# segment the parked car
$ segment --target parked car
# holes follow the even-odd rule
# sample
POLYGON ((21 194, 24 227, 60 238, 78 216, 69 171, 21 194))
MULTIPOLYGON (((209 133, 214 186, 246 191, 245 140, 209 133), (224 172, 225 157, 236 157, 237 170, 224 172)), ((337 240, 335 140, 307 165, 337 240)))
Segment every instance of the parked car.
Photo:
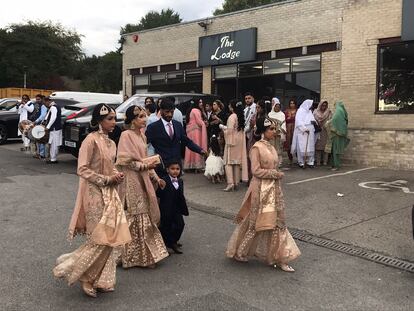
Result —
MULTIPOLYGON (((182 113, 185 122, 185 116, 190 106, 190 101, 195 98, 202 98, 205 103, 210 103, 219 98, 217 95, 189 93, 147 93, 143 94, 136 94, 132 96, 118 107, 116 109, 117 121, 117 125, 113 133, 109 136, 117 143, 124 124, 125 111, 132 105, 145 106, 145 97, 153 97, 155 101, 161 97, 169 97, 173 99, 176 106, 182 113)), ((89 124, 92 116, 83 116, 81 117, 66 121, 64 125, 64 150, 77 157, 81 143, 89 132, 89 124)))
POLYGON ((2 98, 4 99, 0 99, 0 111, 8 111, 14 109, 16 110, 16 106, 19 100, 20 99, 14 98, 2 98))
MULTIPOLYGON (((16 108, 11 108, 8 110, 4 110, 0 111, 0 144, 4 144, 8 139, 18 138, 18 131, 19 115, 16 108)), ((53 100, 58 106, 62 108, 66 105, 70 105, 77 104, 77 101, 64 98, 54 98, 53 100)))
MULTIPOLYGON (((91 104, 85 103, 81 103, 69 106, 65 106, 65 110, 62 114, 62 119, 65 118, 65 121, 63 125, 63 147, 64 151, 70 153, 76 157, 78 156, 80 145, 83 140, 89 132, 89 128, 92 117, 92 113, 94 108, 98 103, 91 104)), ((115 109, 120 106, 120 103, 107 103, 111 108, 115 109)), ((115 141, 116 139, 114 136, 113 138, 115 141)))
POLYGON ((91 101, 106 102, 122 102, 122 95, 120 94, 98 93, 86 92, 58 91, 57 92, 53 92, 50 96, 53 100, 56 98, 65 98, 78 101, 79 102, 91 101))

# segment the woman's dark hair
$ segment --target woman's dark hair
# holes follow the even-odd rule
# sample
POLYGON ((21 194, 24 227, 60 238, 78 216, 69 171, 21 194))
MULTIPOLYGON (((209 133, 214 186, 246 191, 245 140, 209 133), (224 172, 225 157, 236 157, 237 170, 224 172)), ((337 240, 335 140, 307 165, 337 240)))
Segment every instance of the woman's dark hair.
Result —
POLYGON ((229 106, 232 107, 234 113, 236 113, 238 121, 238 131, 244 130, 245 125, 244 112, 243 104, 234 99, 229 102, 229 106))
POLYGON ((148 109, 148 110, 151 114, 156 112, 157 110, 157 105, 154 103, 146 105, 146 109, 148 109))
POLYGON ((210 148, 212 152, 215 156, 219 156, 221 152, 220 146, 218 140, 218 139, 214 134, 210 139, 210 148))
POLYGON ((187 125, 190 121, 191 110, 195 108, 195 109, 199 109, 201 111, 199 107, 199 102, 201 98, 195 98, 190 101, 190 105, 188 109, 187 108, 186 119, 186 123, 187 125))
POLYGON ((147 100, 150 100, 152 104, 153 102, 154 104, 154 100, 153 97, 146 97, 144 101, 144 104, 147 105, 146 101, 147 103, 147 100))
POLYGON ((293 102, 295 105, 297 109, 298 107, 296 100, 292 98, 292 99, 289 100, 288 107, 289 107, 291 102, 293 102))
POLYGON ((132 105, 126 110, 124 123, 126 124, 124 125, 130 125, 131 123, 137 116, 135 113, 135 109, 137 108, 141 110, 139 111, 145 111, 142 107, 134 105, 132 105))
POLYGON ((263 134, 267 129, 267 128, 271 126, 272 125, 264 126, 265 120, 270 120, 265 117, 258 117, 260 118, 256 119, 256 134, 259 135, 263 134))
POLYGON ((262 99, 258 101, 257 105, 261 108, 262 112, 261 114, 257 116, 258 118, 261 117, 266 117, 271 110, 272 106, 271 102, 267 100, 263 99, 262 99))
POLYGON ((214 101, 212 105, 215 103, 217 103, 217 104, 220 108, 220 110, 224 110, 225 107, 224 106, 223 102, 221 100, 217 99, 215 100, 214 101))
POLYGON ((90 131, 96 131, 98 128, 100 122, 105 119, 105 118, 110 112, 114 112, 114 110, 109 106, 103 103, 102 103, 95 106, 92 113, 92 118, 90 122, 90 131), (106 112, 107 110, 107 113, 101 114, 101 109, 106 112))

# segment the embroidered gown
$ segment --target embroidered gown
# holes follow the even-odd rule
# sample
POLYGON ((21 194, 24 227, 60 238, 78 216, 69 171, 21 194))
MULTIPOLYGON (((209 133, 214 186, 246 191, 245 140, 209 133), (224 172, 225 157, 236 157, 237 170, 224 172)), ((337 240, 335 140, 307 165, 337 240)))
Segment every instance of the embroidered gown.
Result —
MULTIPOLYGON (((189 139, 190 139, 204 150, 207 150, 207 129, 202 117, 201 111, 197 108, 193 108, 190 113, 190 120, 186 127, 186 132, 189 139)), ((205 166, 204 156, 194 152, 187 148, 186 147, 183 168, 186 169, 203 169, 205 166)))
POLYGON ((123 183, 119 185, 119 192, 121 200, 125 206, 127 219, 132 237, 132 241, 123 247, 122 258, 122 264, 125 269, 134 266, 144 267, 152 265, 167 257, 168 253, 157 225, 160 220, 160 213, 154 188, 153 183, 157 185, 159 178, 153 169, 148 170, 148 166, 141 161, 147 157, 147 145, 145 135, 142 133, 138 134, 132 130, 126 130, 121 135, 118 147, 118 151, 117 168, 125 174, 125 179, 123 183))
POLYGON ((69 233, 71 238, 78 234, 86 234, 87 241, 72 253, 62 255, 57 259, 56 266, 53 270, 55 277, 66 279, 70 286, 77 281, 88 282, 92 284, 94 288, 113 289, 116 281, 116 260, 118 256, 117 247, 129 242, 131 238, 123 208, 116 189, 116 185, 111 184, 110 177, 117 173, 114 164, 116 153, 115 143, 105 134, 97 132, 93 132, 86 137, 80 148, 78 162, 79 188, 75 207, 69 229, 69 233))
POLYGON ((285 223, 285 210, 283 195, 281 188, 280 181, 277 177, 278 158, 277 153, 273 146, 268 142, 264 140, 259 140, 252 148, 250 152, 252 176, 253 176, 243 201, 241 209, 238 215, 243 219, 237 226, 228 243, 226 254, 229 258, 237 257, 246 258, 249 256, 254 256, 264 261, 269 265, 276 264, 285 264, 295 259, 300 255, 300 251, 288 230, 285 223))

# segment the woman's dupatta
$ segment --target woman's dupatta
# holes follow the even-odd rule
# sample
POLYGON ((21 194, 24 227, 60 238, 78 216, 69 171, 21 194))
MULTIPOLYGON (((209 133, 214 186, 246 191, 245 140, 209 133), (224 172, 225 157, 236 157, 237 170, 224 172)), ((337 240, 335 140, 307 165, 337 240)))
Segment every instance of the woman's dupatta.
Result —
MULTIPOLYGON (((145 158, 147 157, 147 150, 146 137, 143 133, 138 134, 131 130, 127 130, 122 133, 118 146, 118 150, 116 166, 128 168, 135 161, 143 163, 145 158)), ((149 208, 149 213, 152 223, 159 224, 160 220, 160 213, 154 187, 151 181, 148 169, 138 172, 134 172, 137 174, 141 174, 144 185, 144 192, 148 194, 149 208)))

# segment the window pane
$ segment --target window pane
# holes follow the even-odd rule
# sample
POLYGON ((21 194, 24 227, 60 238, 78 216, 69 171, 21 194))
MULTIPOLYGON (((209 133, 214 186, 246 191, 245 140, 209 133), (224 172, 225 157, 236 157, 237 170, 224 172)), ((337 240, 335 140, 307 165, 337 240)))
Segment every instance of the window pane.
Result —
POLYGON ((262 62, 258 62, 260 63, 252 63, 239 65, 239 77, 259 76, 261 76, 263 73, 263 66, 262 62))
POLYGON ((134 80, 135 82, 134 81, 135 86, 143 86, 148 85, 148 75, 137 75, 135 77, 134 75, 134 80))
POLYGON ((233 65, 229 66, 225 66, 215 67, 214 70, 214 76, 216 79, 225 78, 232 78, 237 76, 237 65, 233 65))
POLYGON ((294 72, 305 71, 320 70, 320 55, 312 55, 314 56, 309 56, 292 58, 292 71, 294 72))
POLYGON ((379 92, 378 96, 379 100, 378 107, 379 111, 414 112, 414 42, 397 45, 392 45, 379 48, 379 92))
POLYGON ((185 73, 185 78, 186 82, 202 82, 202 70, 198 70, 200 69, 196 70, 187 70, 185 73))
POLYGON ((151 74, 150 77, 151 85, 158 84, 165 84, 165 77, 166 77, 165 73, 157 73, 155 74, 151 74))
POLYGON ((177 72, 171 72, 167 73, 167 83, 183 83, 184 81, 184 73, 181 71, 177 72))
POLYGON ((288 58, 286 59, 279 59, 275 60, 267 61, 264 62, 264 74, 271 74, 286 73, 290 71, 290 59, 288 58))

